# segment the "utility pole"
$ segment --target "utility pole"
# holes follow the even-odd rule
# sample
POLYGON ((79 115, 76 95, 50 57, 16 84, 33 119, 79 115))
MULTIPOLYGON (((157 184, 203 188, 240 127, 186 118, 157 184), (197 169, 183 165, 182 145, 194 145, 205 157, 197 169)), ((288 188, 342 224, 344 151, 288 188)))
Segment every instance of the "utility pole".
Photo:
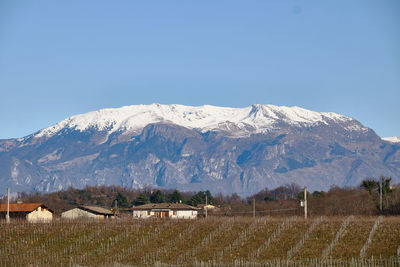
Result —
POLYGON ((304 191, 304 216, 306 220, 307 218, 307 189, 305 186, 304 191))
POLYGON ((255 218, 255 198, 253 198, 253 218, 255 218))
POLYGON ((119 215, 119 212, 118 203, 116 199, 114 202, 114 208, 112 208, 112 209, 114 216, 115 217, 119 215))
POLYGON ((8 188, 7 201, 7 207, 6 222, 9 223, 10 223, 9 208, 10 210, 9 206, 9 202, 10 188, 8 188))
POLYGON ((205 218, 207 218, 207 214, 208 216, 207 211, 208 202, 207 195, 205 197, 205 203, 206 201, 205 208, 205 218))
POLYGON ((380 197, 380 210, 382 213, 382 193, 383 179, 384 178, 380 177, 380 195, 379 193, 380 197))

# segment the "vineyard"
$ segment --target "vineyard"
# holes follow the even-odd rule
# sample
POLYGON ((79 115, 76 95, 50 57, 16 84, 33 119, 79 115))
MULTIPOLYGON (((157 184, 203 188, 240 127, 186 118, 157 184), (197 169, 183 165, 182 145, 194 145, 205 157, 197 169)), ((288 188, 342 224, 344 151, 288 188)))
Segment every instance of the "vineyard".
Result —
POLYGON ((206 219, 188 220, 121 220, 89 221, 55 221, 51 223, 30 224, 25 222, 0 223, 0 266, 140 266, 147 265, 170 266, 284 266, 293 264, 338 266, 347 263, 396 266, 400 266, 400 217, 314 217, 307 220, 296 216, 283 218, 271 217, 259 217, 255 218, 243 217, 210 217, 206 219))

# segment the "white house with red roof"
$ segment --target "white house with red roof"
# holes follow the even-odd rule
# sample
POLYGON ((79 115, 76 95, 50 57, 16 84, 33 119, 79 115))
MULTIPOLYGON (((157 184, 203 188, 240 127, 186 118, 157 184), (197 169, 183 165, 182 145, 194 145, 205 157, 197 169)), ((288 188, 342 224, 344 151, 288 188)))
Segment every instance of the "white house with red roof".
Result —
POLYGON ((154 203, 150 204, 147 204, 133 207, 133 218, 166 218, 187 219, 193 219, 197 218, 198 209, 194 207, 185 204, 179 203, 154 203))
MULTIPOLYGON (((9 211, 10 219, 22 219, 26 220, 30 222, 47 222, 52 220, 53 218, 54 211, 50 209, 45 205, 41 203, 9 203, 9 211)), ((0 204, 0 217, 5 219, 7 212, 7 204, 0 204)))

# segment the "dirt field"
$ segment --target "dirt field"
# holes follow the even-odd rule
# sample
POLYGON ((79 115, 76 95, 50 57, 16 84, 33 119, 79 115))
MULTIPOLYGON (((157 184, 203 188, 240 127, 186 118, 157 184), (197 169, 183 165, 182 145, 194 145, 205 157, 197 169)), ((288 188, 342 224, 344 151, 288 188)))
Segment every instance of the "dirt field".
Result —
POLYGON ((118 264, 137 266, 161 264, 170 265, 201 265, 252 266, 276 263, 306 263, 371 261, 384 264, 399 264, 400 242, 400 217, 386 217, 379 219, 375 217, 316 217, 305 220, 299 217, 258 217, 254 219, 247 217, 210 217, 206 219, 188 220, 136 220, 78 221, 56 221, 52 223, 43 223, 31 224, 24 222, 0 223, 0 266, 27 266, 32 264, 42 266, 82 265, 93 266, 108 266, 118 264))

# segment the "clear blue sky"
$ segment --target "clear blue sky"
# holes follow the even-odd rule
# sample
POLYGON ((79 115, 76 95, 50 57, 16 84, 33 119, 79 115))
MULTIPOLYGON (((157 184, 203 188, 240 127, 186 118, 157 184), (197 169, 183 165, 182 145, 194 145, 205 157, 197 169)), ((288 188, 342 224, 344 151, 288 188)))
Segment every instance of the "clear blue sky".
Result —
POLYGON ((110 1, 0 0, 0 138, 22 137, 55 123, 69 116, 103 108, 152 103, 195 105, 209 104, 223 106, 244 107, 254 103, 297 106, 317 111, 333 111, 353 117, 374 130, 381 136, 400 136, 400 1, 394 0, 175 0, 110 1))

